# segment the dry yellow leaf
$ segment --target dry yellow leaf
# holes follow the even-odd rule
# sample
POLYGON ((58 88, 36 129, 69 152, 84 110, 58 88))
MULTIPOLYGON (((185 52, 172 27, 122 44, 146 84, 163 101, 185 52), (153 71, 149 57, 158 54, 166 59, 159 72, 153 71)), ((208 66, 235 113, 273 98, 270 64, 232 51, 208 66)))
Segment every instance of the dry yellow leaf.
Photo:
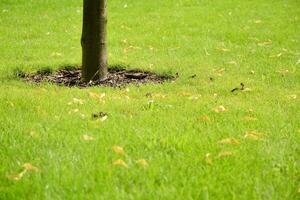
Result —
POLYGON ((218 157, 226 157, 234 155, 234 153, 230 151, 222 151, 224 152, 220 152, 218 155, 218 157))
POLYGON ((268 56, 271 58, 278 58, 282 56, 282 53, 277 53, 279 54, 268 56))
POLYGON ((229 52, 230 50, 226 48, 221 47, 219 48, 215 48, 218 50, 224 52, 229 52))
POLYGON ((263 22, 260 20, 255 20, 254 23, 259 24, 263 22))
POLYGON ((249 88, 244 88, 244 89, 240 91, 244 92, 248 92, 253 91, 249 88))
POLYGON ((18 181, 24 176, 27 171, 25 168, 23 171, 17 174, 13 175, 10 175, 6 177, 11 180, 18 181))
POLYGON ((191 96, 187 98, 190 100, 198 100, 199 98, 199 96, 191 96))
POLYGON ((107 121, 108 116, 106 115, 100 118, 101 123, 102 121, 103 123, 106 119, 107 121))
POLYGON ((210 121, 210 119, 208 115, 204 115, 200 117, 200 121, 210 121))
POLYGON ((246 116, 242 118, 246 121, 256 121, 257 119, 257 118, 250 116, 246 116))
POLYGON ((101 100, 107 95, 104 93, 96 93, 90 92, 89 95, 90 97, 100 100, 101 100))
POLYGON ((237 65, 237 62, 235 61, 230 61, 226 64, 237 65))
POLYGON ((293 99, 297 99, 297 95, 295 94, 291 95, 288 95, 288 99, 292 100, 293 99))
POLYGON ((267 41, 257 43, 259 44, 257 45, 263 47, 264 46, 268 46, 272 44, 272 41, 271 40, 267 40, 267 41))
POLYGON ((255 131, 246 131, 245 136, 244 137, 248 139, 257 140, 261 140, 263 138, 263 134, 261 133, 259 133, 255 131))
POLYGON ((277 71, 276 72, 282 76, 284 76, 290 73, 288 69, 281 69, 277 71))
POLYGON ((136 163, 141 166, 144 167, 148 167, 149 164, 148 163, 145 159, 141 159, 136 162, 136 163))
POLYGON ((30 163, 24 163, 23 166, 24 169, 28 171, 30 171, 39 172, 40 170, 36 167, 34 166, 30 163))
POLYGON ((233 138, 225 138, 227 139, 223 139, 219 141, 218 140, 218 144, 228 144, 239 145, 240 143, 237 139, 233 138))
POLYGON ((74 110, 70 110, 68 113, 70 114, 79 112, 79 109, 72 109, 74 110))
POLYGON ((115 160, 113 163, 114 165, 121 166, 128 168, 128 166, 125 161, 121 160, 123 159, 117 159, 119 160, 115 160))
POLYGON ((116 145, 112 147, 112 150, 116 153, 121 155, 125 155, 125 152, 123 148, 119 146, 116 146, 116 145))
POLYGON ((212 160, 210 152, 209 154, 208 152, 205 156, 205 162, 210 165, 214 164, 213 163, 213 160, 212 160))
POLYGON ((218 106, 212 110, 215 112, 218 113, 222 112, 226 112, 228 110, 222 105, 218 106))
POLYGON ((68 102, 68 105, 77 104, 83 105, 85 102, 84 100, 76 98, 73 98, 72 101, 68 102))
POLYGON ((82 135, 82 140, 89 141, 93 141, 94 139, 95 138, 86 134, 84 135, 82 135))

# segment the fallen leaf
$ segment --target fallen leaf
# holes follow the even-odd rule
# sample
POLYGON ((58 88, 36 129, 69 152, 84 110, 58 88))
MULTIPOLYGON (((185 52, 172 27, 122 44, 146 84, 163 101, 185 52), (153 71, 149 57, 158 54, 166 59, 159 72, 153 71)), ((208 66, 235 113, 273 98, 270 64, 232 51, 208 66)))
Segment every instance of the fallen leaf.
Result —
POLYGON ((108 116, 107 115, 100 118, 100 120, 101 122, 105 122, 103 121, 107 120, 108 116))
POLYGON ((284 76, 290 73, 288 69, 281 69, 275 72, 279 73, 281 76, 284 76))
POLYGON ((90 97, 100 100, 101 100, 107 95, 104 93, 96 93, 90 92, 89 95, 90 97))
POLYGON ((250 116, 245 116, 242 118, 246 121, 256 121, 257 119, 257 118, 250 116))
POLYGON ((210 152, 209 154, 208 152, 205 156, 205 162, 210 165, 214 164, 213 163, 213 160, 212 160, 210 152))
POLYGON ((148 163, 145 159, 141 159, 136 162, 136 163, 141 166, 144 167, 148 167, 148 163))
POLYGON ((218 50, 224 52, 229 52, 230 50, 226 48, 221 47, 219 48, 215 48, 218 50))
POLYGON ((263 138, 263 134, 261 133, 259 133, 255 131, 246 131, 245 136, 244 137, 248 139, 257 140, 261 140, 263 138))
POLYGON ((254 23, 259 24, 263 22, 260 20, 255 20, 254 23))
POLYGON ((72 101, 68 102, 68 105, 77 104, 83 105, 85 101, 81 99, 73 98, 72 101))
POLYGON ((86 134, 84 135, 82 135, 82 139, 86 141, 93 141, 94 139, 95 138, 86 134))
POLYGON ((240 91, 244 92, 248 92, 253 91, 249 88, 244 88, 244 89, 240 91))
POLYGON ((39 172, 40 170, 38 168, 34 166, 30 163, 24 163, 23 166, 24 169, 28 171, 39 172))
POLYGON ((121 155, 125 155, 125 152, 123 148, 119 146, 113 146, 112 149, 115 153, 121 155))
POLYGON ((231 61, 226 64, 237 65, 237 62, 235 61, 231 61))
POLYGON ((67 113, 71 114, 79 112, 79 109, 74 109, 72 110, 71 110, 67 113))
POLYGON ((187 98, 190 100, 198 100, 199 98, 199 96, 191 96, 187 98))
POLYGON ((114 165, 121 166, 128 168, 128 166, 125 161, 121 160, 123 159, 117 159, 119 160, 115 160, 113 163, 114 165))
POLYGON ((221 105, 217 107, 212 110, 217 113, 223 112, 226 112, 228 110, 223 106, 221 105))
POLYGON ((268 46, 272 44, 272 41, 271 40, 267 40, 267 41, 257 43, 259 44, 257 45, 263 47, 264 46, 268 46))
POLYGON ((279 54, 268 56, 271 58, 277 58, 282 56, 282 53, 277 53, 279 54))
POLYGON ((200 121, 210 121, 210 119, 208 115, 204 115, 200 117, 200 121))
POLYGON ((239 145, 240 143, 237 139, 233 138, 225 138, 227 139, 223 139, 219 141, 218 140, 218 144, 226 144, 239 145))
POLYGON ((54 52, 50 55, 53 57, 58 56, 56 57, 61 57, 62 55, 63 54, 58 52, 54 52))
POLYGON ((23 171, 17 174, 13 175, 8 175, 7 178, 11 180, 18 181, 26 174, 27 170, 25 168, 23 171))
POLYGON ((224 152, 220 152, 218 155, 218 157, 221 157, 219 158, 224 157, 228 157, 233 155, 234 153, 230 151, 222 151, 224 152))
POLYGON ((288 97, 288 99, 292 100, 297 99, 297 95, 295 94, 290 95, 286 96, 288 97))
POLYGON ((185 97, 192 96, 192 94, 188 92, 181 92, 180 95, 183 96, 187 96, 185 97))

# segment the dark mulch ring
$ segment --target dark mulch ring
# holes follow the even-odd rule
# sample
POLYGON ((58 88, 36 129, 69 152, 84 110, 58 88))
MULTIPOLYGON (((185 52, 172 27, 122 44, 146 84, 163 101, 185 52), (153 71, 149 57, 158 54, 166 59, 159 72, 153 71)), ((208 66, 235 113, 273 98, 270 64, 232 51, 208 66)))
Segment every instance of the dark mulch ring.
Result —
POLYGON ((94 81, 86 82, 81 81, 81 68, 72 68, 67 68, 56 70, 58 71, 53 72, 47 69, 39 71, 33 74, 25 74, 21 77, 27 81, 33 83, 40 83, 45 81, 48 82, 64 86, 73 87, 81 87, 100 86, 117 87, 121 87, 131 83, 139 85, 149 83, 158 83, 156 84, 162 83, 165 81, 170 81, 176 78, 173 76, 169 76, 157 75, 153 73, 139 70, 127 70, 123 68, 119 68, 115 67, 109 68, 107 78, 103 80, 98 80, 94 81))

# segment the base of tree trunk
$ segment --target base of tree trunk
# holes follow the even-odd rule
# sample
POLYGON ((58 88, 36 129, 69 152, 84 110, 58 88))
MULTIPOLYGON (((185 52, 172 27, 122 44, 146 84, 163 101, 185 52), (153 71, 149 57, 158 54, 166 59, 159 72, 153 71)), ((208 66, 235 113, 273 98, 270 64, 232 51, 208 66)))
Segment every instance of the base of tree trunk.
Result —
POLYGON ((107 78, 103 80, 99 80, 87 82, 82 81, 82 71, 80 68, 70 67, 65 67, 67 68, 56 70, 58 71, 53 72, 49 69, 45 69, 41 70, 33 74, 17 73, 28 82, 36 83, 47 82, 63 86, 74 87, 82 87, 101 86, 116 87, 120 87, 124 86, 128 84, 136 84, 138 85, 142 84, 153 83, 157 84, 162 83, 166 81, 170 81, 175 80, 175 76, 166 76, 158 75, 154 73, 140 70, 126 70, 122 68, 113 67, 108 70, 107 78))

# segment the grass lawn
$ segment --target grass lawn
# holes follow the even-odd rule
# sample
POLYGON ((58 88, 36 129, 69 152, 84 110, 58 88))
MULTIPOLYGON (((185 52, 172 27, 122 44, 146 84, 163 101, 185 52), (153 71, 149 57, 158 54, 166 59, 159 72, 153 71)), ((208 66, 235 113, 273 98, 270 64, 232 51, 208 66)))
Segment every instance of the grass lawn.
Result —
POLYGON ((216 0, 143 0, 109 1, 109 64, 149 70, 162 74, 179 74, 178 80, 160 85, 129 86, 125 89, 97 87, 86 89, 60 87, 45 83, 38 85, 28 84, 14 76, 16 69, 31 72, 47 67, 54 69, 69 65, 81 65, 80 41, 82 17, 82 0, 45 0, 41 1, 17 0, 1 0, 0 5, 0 170, 0 199, 153 199, 258 199, 283 200, 300 199, 300 4, 299 0, 230 0, 226 1, 216 0), (108 119, 93 120, 91 114, 99 111, 108 112, 108 119), (246 90, 232 93, 232 88, 239 87, 240 83, 244 83, 246 90))

